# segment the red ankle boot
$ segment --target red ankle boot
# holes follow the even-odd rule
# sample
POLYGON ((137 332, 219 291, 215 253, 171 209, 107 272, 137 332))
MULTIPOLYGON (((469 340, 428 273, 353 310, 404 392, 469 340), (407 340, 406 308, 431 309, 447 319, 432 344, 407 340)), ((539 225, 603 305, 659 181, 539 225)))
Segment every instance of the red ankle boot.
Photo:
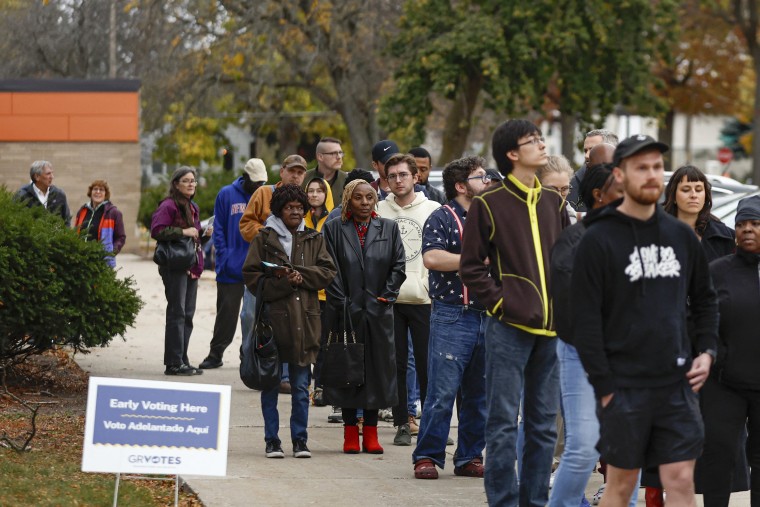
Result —
POLYGON ((383 454, 384 450, 379 443, 377 435, 377 426, 367 426, 365 425, 363 429, 363 451, 372 454, 383 454))
POLYGON ((645 490, 645 501, 647 507, 664 507, 663 490, 658 488, 646 487, 645 490))
POLYGON ((360 452, 359 439, 359 435, 358 426, 355 425, 351 426, 346 425, 344 428, 344 439, 343 452, 349 454, 356 454, 360 452))

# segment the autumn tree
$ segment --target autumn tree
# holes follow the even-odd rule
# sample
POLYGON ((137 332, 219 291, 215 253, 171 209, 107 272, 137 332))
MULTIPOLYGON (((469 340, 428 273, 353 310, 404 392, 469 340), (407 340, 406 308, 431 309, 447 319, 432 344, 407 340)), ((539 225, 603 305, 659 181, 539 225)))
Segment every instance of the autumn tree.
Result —
POLYGON ((757 129, 760 124, 760 41, 758 37, 758 25, 760 18, 758 0, 702 0, 717 20, 722 20, 736 31, 743 44, 746 54, 750 57, 755 76, 753 117, 752 121, 754 133, 752 140, 752 182, 760 182, 760 137, 757 133, 757 129))
POLYGON ((226 33, 219 39, 220 43, 226 42, 230 48, 236 43, 246 49, 241 54, 246 60, 267 59, 268 63, 258 73, 238 76, 236 80, 240 83, 249 85, 250 93, 259 94, 268 89, 304 89, 328 110, 337 111, 345 125, 358 164, 363 167, 369 167, 371 147, 381 136, 377 120, 377 108, 383 85, 390 74, 389 66, 382 53, 388 37, 396 32, 396 19, 400 13, 396 3, 389 0, 352 0, 338 1, 316 0, 290 0, 255 2, 248 0, 220 0, 228 16, 224 28, 226 33))
POLYGON ((387 95, 388 125, 409 124, 415 126, 416 142, 422 141, 427 118, 431 111, 431 92, 451 102, 444 132, 444 146, 440 159, 442 163, 462 155, 471 128, 476 104, 482 99, 485 107, 509 115, 558 108, 567 120, 565 150, 571 149, 576 117, 588 121, 605 116, 619 103, 647 104, 652 78, 650 69, 653 56, 663 51, 661 44, 665 30, 673 21, 672 0, 624 0, 614 4, 602 0, 524 1, 504 2, 485 0, 425 0, 405 3, 400 33, 391 46, 391 53, 400 61, 393 90, 387 95))
MULTIPOLYGON (((653 72, 662 80, 662 86, 656 89, 657 95, 663 98, 667 107, 661 118, 658 135, 659 139, 669 145, 673 145, 673 122, 676 112, 687 115, 686 136, 687 163, 690 158, 691 117, 700 114, 733 114, 736 110, 740 94, 735 90, 746 68, 746 56, 742 53, 741 42, 730 25, 716 21, 712 11, 698 0, 683 0, 679 7, 680 24, 677 38, 672 44, 672 62, 657 62, 653 72)), ((671 158, 667 157, 666 162, 671 170, 671 158)))

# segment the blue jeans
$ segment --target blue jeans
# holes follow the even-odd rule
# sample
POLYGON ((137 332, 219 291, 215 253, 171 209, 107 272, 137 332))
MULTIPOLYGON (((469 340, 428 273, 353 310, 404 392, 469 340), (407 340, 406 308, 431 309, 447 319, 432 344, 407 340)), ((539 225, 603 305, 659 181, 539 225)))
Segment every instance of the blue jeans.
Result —
MULTIPOLYGON (((557 352, 560 368, 561 405, 564 420, 565 444, 559 467, 555 474, 555 479, 549 506, 577 507, 584 495, 585 489, 594 467, 599 458, 599 454, 595 447, 599 439, 600 426, 596 414, 596 399, 593 389, 588 380, 576 350, 573 346, 558 339, 557 352)), ((631 507, 635 507, 639 489, 637 484, 631 500, 631 507)))
POLYGON ((462 402, 459 417, 458 440, 454 460, 454 466, 462 466, 477 458, 482 458, 482 452, 485 446, 485 330, 487 319, 485 313, 455 305, 433 301, 429 345, 427 394, 415 450, 412 456, 413 463, 422 458, 429 458, 439 467, 444 469, 447 438, 449 434, 452 413, 458 390, 462 389, 462 402))
POLYGON ((497 318, 489 318, 485 335, 486 351, 486 394, 487 406, 486 439, 488 454, 485 466, 485 487, 488 503, 493 506, 545 506, 548 502, 549 482, 556 436, 556 419, 559 401, 559 372, 556 350, 556 339, 535 335, 502 323, 497 318), (525 441, 520 482, 518 487, 515 468, 518 412, 522 390, 525 394, 523 411, 525 428, 525 441))
POLYGON ((413 343, 410 335, 408 339, 408 346, 407 379, 407 385, 408 399, 407 403, 409 415, 416 415, 416 403, 419 399, 419 387, 417 379, 415 357, 414 359, 413 343))
POLYGON ((254 296, 246 286, 243 295, 243 302, 240 314, 241 330, 243 337, 247 336, 251 331, 253 326, 255 314, 255 305, 256 301, 254 296))
MULTIPOLYGON (((291 441, 299 440, 306 441, 308 437, 307 433, 309 398, 310 366, 299 366, 294 363, 289 363, 289 367, 291 383, 291 401, 292 405, 290 423, 291 441)), ((279 414, 277 408, 279 392, 279 383, 269 391, 262 391, 261 396, 262 413, 264 418, 265 434, 265 441, 280 441, 278 436, 279 424, 279 414)))

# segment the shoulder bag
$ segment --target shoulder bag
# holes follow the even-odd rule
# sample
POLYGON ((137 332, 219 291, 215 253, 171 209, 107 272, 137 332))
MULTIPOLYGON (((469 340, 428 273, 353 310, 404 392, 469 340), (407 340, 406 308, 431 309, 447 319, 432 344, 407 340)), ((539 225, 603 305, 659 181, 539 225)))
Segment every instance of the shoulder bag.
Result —
POLYGON ((272 326, 261 318, 264 309, 263 296, 263 280, 260 280, 256 290, 255 322, 251 332, 248 336, 244 336, 240 350, 240 377, 244 384, 251 389, 265 391, 279 385, 281 376, 279 356, 272 326))

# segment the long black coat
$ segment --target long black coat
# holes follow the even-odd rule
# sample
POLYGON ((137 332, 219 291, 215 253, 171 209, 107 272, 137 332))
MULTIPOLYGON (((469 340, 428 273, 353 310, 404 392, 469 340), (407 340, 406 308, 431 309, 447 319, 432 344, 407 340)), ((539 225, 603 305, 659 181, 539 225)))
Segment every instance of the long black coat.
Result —
POLYGON ((366 235, 364 249, 360 244, 354 223, 350 219, 344 223, 339 219, 326 223, 323 229, 327 249, 335 262, 338 273, 327 289, 327 301, 325 319, 326 327, 339 329, 342 318, 344 301, 348 300, 350 316, 358 341, 365 344, 365 382, 363 386, 354 388, 323 388, 326 402, 339 407, 352 408, 380 409, 395 406, 398 402, 395 357, 393 308, 391 304, 379 302, 376 297, 395 299, 405 278, 405 253, 397 224, 391 220, 372 217, 366 235))

